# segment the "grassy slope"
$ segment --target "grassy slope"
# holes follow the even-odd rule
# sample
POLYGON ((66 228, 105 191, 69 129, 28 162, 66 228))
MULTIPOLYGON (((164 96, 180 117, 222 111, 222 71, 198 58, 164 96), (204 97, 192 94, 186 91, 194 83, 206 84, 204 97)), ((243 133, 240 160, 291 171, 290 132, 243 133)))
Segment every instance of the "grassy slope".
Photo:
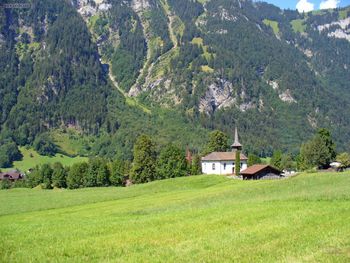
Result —
POLYGON ((13 168, 5 169, 2 170, 12 170, 15 168, 20 170, 21 171, 25 172, 29 170, 30 168, 34 168, 37 165, 39 165, 47 163, 51 164, 56 162, 60 162, 61 163, 65 166, 70 166, 75 163, 80 162, 86 161, 89 159, 85 157, 74 157, 74 158, 66 156, 67 155, 57 154, 52 157, 39 155, 35 150, 31 149, 26 149, 25 147, 21 147, 20 150, 23 155, 23 157, 22 161, 14 161, 13 168), (32 158, 31 156, 32 153, 32 158))
POLYGON ((271 27, 275 35, 278 36, 279 34, 279 25, 277 21, 270 20, 266 19, 265 20, 264 18, 263 23, 266 25, 271 27))
POLYGON ((292 20, 291 23, 292 27, 294 31, 294 32, 298 33, 297 32, 301 33, 305 32, 306 28, 306 25, 303 23, 306 22, 302 19, 295 19, 297 20, 292 20))
POLYGON ((350 173, 345 174, 313 174, 280 181, 237 181, 218 176, 204 176, 174 179, 126 188, 83 189, 74 191, 62 190, 52 191, 17 189, 6 191, 0 191, 0 199, 7 202, 0 202, 0 240, 2 244, 0 255, 0 262, 57 261, 86 262, 230 262, 234 261, 247 262, 298 262, 302 261, 317 262, 349 262, 350 255, 350 173))

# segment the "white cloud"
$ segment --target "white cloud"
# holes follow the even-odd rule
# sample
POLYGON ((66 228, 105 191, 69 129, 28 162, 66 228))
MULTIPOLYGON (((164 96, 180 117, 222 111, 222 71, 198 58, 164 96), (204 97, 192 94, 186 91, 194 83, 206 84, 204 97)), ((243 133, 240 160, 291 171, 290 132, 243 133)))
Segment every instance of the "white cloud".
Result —
POLYGON ((325 0, 321 2, 320 5, 320 9, 326 9, 337 8, 338 5, 340 1, 338 0, 325 0))
POLYGON ((299 0, 299 1, 296 6, 296 8, 300 13, 305 12, 309 12, 314 10, 314 4, 310 2, 307 1, 309 0, 299 0))

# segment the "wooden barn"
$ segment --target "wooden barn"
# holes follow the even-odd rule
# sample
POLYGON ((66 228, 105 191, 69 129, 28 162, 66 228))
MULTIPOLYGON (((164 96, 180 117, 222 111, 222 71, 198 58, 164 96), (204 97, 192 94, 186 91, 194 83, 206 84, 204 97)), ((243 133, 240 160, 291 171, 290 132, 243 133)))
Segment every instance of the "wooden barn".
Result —
POLYGON ((241 176, 242 174, 243 180, 251 180, 270 179, 280 179, 282 176, 282 171, 279 170, 269 165, 253 165, 244 170, 240 172, 241 176))

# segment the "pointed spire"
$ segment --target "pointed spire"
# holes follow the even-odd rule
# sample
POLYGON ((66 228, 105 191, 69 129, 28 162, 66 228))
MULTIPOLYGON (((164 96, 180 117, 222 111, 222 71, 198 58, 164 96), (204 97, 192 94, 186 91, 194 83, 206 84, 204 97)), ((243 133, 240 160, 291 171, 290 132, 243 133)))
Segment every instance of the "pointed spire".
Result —
POLYGON ((238 130, 236 126, 235 129, 235 133, 234 142, 231 147, 232 147, 232 150, 240 150, 242 149, 242 145, 240 144, 238 134, 238 130))

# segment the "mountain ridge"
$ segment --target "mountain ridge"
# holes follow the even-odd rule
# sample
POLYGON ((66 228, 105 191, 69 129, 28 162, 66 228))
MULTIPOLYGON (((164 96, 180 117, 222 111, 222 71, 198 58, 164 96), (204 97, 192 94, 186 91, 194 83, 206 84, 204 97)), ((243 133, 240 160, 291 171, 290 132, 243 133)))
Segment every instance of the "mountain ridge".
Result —
MULTIPOLYGON (((200 130, 220 129, 230 133, 234 125, 239 125, 246 143, 246 150, 264 155, 277 148, 296 153, 299 145, 319 127, 331 128, 340 149, 349 149, 350 128, 346 121, 350 108, 347 102, 350 97, 349 52, 349 7, 335 10, 303 14, 289 10, 282 10, 269 4, 246 1, 178 1, 168 0, 98 1, 76 0, 71 3, 52 1, 32 1, 33 9, 29 11, 3 10, 0 18, 1 32, 0 39, 8 51, 16 54, 14 58, 3 55, 5 63, 14 67, 2 74, 4 88, 11 79, 16 79, 6 89, 3 98, 13 96, 15 100, 1 100, 2 110, 2 134, 14 133, 13 138, 20 144, 31 143, 37 134, 59 127, 73 127, 85 133, 94 134, 98 137, 107 137, 119 147, 127 141, 134 141, 136 135, 130 137, 122 135, 136 127, 126 119, 132 119, 147 128, 143 131, 154 134, 163 133, 164 142, 175 136, 177 141, 199 150, 204 139, 193 139, 195 135, 186 133, 187 139, 161 124, 160 111, 177 112, 176 126, 200 130), (113 76, 122 92, 114 89, 109 74, 113 76), (146 118, 142 111, 148 107, 153 115, 146 118), (85 97, 87 101, 78 106, 77 99, 85 97)), ((97 154, 115 154, 117 150, 108 149, 97 154)), ((120 152, 132 150, 130 144, 120 152)))

